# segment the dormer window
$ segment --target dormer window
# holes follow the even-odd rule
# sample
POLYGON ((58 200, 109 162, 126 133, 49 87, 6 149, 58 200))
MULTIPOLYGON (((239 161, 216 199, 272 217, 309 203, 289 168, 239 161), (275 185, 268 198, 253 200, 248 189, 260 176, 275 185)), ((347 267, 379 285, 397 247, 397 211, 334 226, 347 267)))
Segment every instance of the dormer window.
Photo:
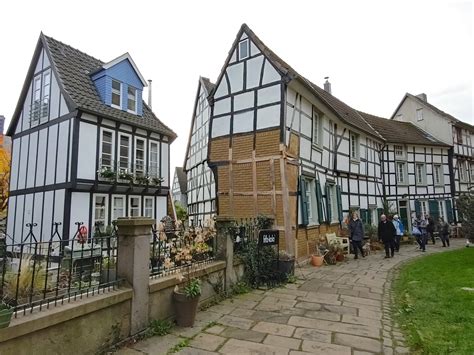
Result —
POLYGON ((136 109, 137 103, 137 97, 136 99, 137 93, 137 89, 131 86, 128 86, 128 95, 127 106, 127 110, 132 113, 136 113, 137 111, 137 107, 136 109))
POLYGON ((248 56, 249 58, 249 43, 248 39, 246 39, 239 42, 239 60, 246 59, 248 56))
POLYGON ((116 80, 112 80, 112 95, 111 106, 116 108, 121 109, 121 84, 120 82, 116 80))

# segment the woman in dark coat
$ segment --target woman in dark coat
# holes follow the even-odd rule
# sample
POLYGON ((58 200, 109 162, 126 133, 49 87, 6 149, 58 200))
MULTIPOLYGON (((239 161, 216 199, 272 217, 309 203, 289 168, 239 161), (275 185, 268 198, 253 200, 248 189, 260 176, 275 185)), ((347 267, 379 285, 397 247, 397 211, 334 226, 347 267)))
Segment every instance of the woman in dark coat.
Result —
POLYGON ((396 230, 392 222, 388 221, 385 215, 383 213, 381 216, 381 220, 378 227, 378 238, 383 241, 385 249, 385 254, 386 252, 385 258, 393 257, 395 248, 394 243, 394 238, 396 234, 396 230))
POLYGON ((364 257, 364 251, 363 253, 362 243, 364 236, 364 228, 362 222, 359 218, 358 214, 355 212, 353 212, 352 217, 349 223, 350 239, 351 239, 355 256, 354 259, 358 259, 358 251, 360 250, 362 257, 364 257))

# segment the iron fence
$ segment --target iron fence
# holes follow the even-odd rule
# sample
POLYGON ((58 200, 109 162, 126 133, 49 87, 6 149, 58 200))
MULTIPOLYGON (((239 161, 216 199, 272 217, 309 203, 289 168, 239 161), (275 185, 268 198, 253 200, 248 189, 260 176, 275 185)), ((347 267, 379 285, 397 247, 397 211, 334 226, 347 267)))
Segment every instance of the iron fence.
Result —
POLYGON ((28 235, 20 242, 3 233, 0 239, 0 266, 1 270, 0 281, 0 295, 4 301, 14 308, 15 315, 30 313, 62 304, 110 290, 115 289, 119 281, 116 276, 118 239, 115 227, 111 233, 104 233, 99 226, 96 226, 93 236, 89 234, 82 222, 76 222, 77 229, 72 239, 63 239, 59 232, 60 223, 53 223, 53 231, 48 241, 38 240, 35 234, 36 223, 27 223, 28 235))

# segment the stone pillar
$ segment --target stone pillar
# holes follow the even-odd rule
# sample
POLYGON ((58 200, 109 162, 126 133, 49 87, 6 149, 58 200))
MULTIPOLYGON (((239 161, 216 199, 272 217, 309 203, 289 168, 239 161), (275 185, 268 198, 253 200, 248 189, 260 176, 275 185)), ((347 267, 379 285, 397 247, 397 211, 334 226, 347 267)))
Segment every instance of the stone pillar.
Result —
POLYGON ((133 295, 131 309, 131 322, 130 333, 133 335, 147 328, 149 323, 148 319, 149 289, 149 267, 151 228, 154 222, 152 218, 138 217, 131 217, 129 218, 118 218, 117 222, 118 234, 118 254, 117 267, 118 277, 127 281, 133 287, 133 295))
POLYGON ((229 233, 229 227, 233 225, 233 220, 223 217, 216 217, 216 226, 218 242, 218 258, 226 261, 225 278, 225 284, 224 286, 226 291, 234 282, 234 278, 235 274, 233 264, 234 255, 233 254, 233 249, 234 247, 232 237, 229 233))

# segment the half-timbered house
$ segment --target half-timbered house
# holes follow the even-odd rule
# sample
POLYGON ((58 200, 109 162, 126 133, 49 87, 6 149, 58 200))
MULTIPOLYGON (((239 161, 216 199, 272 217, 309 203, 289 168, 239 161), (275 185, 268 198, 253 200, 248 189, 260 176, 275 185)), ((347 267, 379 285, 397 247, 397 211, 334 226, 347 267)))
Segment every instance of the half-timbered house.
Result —
POLYGON ((175 169, 172 186, 172 197, 173 203, 178 202, 182 207, 187 208, 187 194, 186 192, 187 188, 186 175, 182 167, 176 167, 175 169))
POLYGON ((15 112, 7 134, 13 138, 10 193, 7 231, 17 241, 23 240, 27 234, 26 223, 36 223, 35 234, 37 239, 47 240, 51 235, 53 222, 62 223, 59 232, 66 239, 74 234, 77 222, 82 222, 91 230, 97 224, 105 226, 118 217, 143 215, 159 219, 167 213, 167 197, 169 189, 169 148, 176 136, 174 132, 160 121, 141 98, 146 82, 128 53, 105 63, 41 33, 37 44, 15 112))
POLYGON ((455 198, 461 193, 466 192, 474 186, 474 126, 464 122, 441 110, 427 101, 427 94, 414 95, 406 93, 391 118, 398 121, 402 121, 411 122, 438 139, 446 143, 452 147, 449 153, 449 174, 452 194, 455 198))

